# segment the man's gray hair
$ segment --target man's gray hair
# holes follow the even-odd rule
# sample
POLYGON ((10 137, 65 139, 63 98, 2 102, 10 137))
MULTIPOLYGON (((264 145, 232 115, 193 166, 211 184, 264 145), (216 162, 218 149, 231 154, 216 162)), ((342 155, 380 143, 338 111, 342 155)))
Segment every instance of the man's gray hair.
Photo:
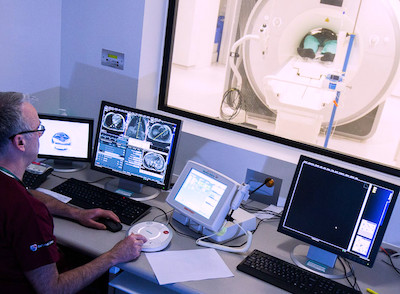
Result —
POLYGON ((30 100, 29 95, 16 92, 0 92, 0 153, 3 154, 5 148, 10 141, 9 137, 18 133, 22 131, 29 130, 29 125, 25 119, 22 115, 22 111, 21 107, 24 102, 29 102, 30 100))

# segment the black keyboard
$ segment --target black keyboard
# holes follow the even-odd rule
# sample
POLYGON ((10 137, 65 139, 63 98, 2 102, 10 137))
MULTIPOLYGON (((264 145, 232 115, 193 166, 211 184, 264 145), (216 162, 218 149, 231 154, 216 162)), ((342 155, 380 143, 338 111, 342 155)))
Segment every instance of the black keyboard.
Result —
POLYGON ((129 225, 133 224, 135 222, 149 212, 151 206, 141 202, 130 199, 124 196, 93 185, 83 181, 71 178, 51 190, 53 191, 62 194, 73 199, 68 203, 87 209, 96 208, 100 208, 113 211, 120 219, 122 223, 129 225))
POLYGON ((341 294, 349 293, 350 294, 355 293, 359 294, 360 292, 347 286, 308 271, 293 264, 267 254, 258 250, 253 250, 237 267, 237 269, 250 275, 274 285, 291 293, 317 293, 326 294, 330 293, 341 294))

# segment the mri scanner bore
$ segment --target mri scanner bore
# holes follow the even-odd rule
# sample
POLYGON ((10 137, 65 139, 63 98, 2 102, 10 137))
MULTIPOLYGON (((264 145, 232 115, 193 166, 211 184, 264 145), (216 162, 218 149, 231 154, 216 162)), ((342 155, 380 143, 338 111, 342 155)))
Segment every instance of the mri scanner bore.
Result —
MULTIPOLYGON (((261 0, 237 1, 221 0, 219 11, 225 13, 218 61, 211 60, 208 66, 185 61, 182 48, 194 50, 203 44, 193 44, 182 36, 188 30, 189 23, 185 23, 185 31, 179 29, 183 24, 178 17, 195 12, 196 7, 189 8, 180 2, 177 15, 177 24, 166 106, 188 112, 203 116, 207 122, 222 121, 228 125, 244 127, 238 130, 252 134, 253 130, 313 146, 317 146, 388 165, 400 165, 400 138, 393 126, 400 123, 397 118, 400 107, 398 98, 389 97, 395 85, 399 83, 400 47, 400 2, 395 0, 298 0, 294 6, 292 0, 261 0), (393 134, 391 140, 385 143, 389 134, 393 134), (207 84, 197 84, 204 80, 207 84)), ((210 13, 202 12, 210 18, 200 17, 197 21, 204 27, 204 23, 213 19, 210 13)), ((201 50, 194 55, 200 60, 201 50)), ((192 33, 198 24, 194 23, 192 33)))
MULTIPOLYGON (((335 5, 305 0, 299 1, 288 10, 288 1, 265 1, 258 1, 252 10, 247 21, 244 34, 232 47, 240 57, 244 69, 240 72, 238 65, 239 59, 236 54, 231 54, 231 69, 235 77, 229 88, 237 88, 240 92, 242 76, 247 78, 252 90, 263 104, 276 115, 274 133, 287 138, 316 143, 318 135, 332 125, 338 126, 353 122, 363 117, 384 103, 390 87, 398 74, 399 62, 399 26, 398 19, 385 1, 366 0, 362 1, 345 1, 340 5, 335 1, 335 5), (372 14, 375 19, 379 19, 379 27, 371 20, 372 14), (340 95, 340 104, 335 98, 340 95), (332 121, 333 110, 337 110, 332 121), (329 77, 335 77, 334 81, 329 77)), ((245 112, 242 117, 238 116, 237 121, 244 120, 245 112)), ((351 136, 361 136, 356 133, 351 136)), ((374 120, 380 119, 376 115, 374 120)))
POLYGON ((297 50, 298 53, 301 57, 314 59, 315 58, 320 58, 321 61, 328 61, 332 62, 335 56, 337 47, 337 35, 333 31, 326 29, 322 28, 318 28, 313 30, 305 36, 297 50), (317 56, 319 49, 321 56, 317 56))

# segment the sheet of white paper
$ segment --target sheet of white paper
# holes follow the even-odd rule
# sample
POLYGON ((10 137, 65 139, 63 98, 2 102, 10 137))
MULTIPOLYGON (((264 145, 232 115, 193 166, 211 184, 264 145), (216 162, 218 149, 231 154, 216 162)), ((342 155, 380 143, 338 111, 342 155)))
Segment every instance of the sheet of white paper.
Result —
POLYGON ((42 188, 38 187, 40 188, 35 189, 49 195, 65 203, 69 202, 72 198, 66 196, 55 192, 47 189, 42 188))
POLYGON ((147 253, 145 254, 155 274, 160 285, 179 282, 218 278, 233 277, 232 273, 219 255, 215 249, 197 249, 195 250, 167 251, 163 252, 147 253))

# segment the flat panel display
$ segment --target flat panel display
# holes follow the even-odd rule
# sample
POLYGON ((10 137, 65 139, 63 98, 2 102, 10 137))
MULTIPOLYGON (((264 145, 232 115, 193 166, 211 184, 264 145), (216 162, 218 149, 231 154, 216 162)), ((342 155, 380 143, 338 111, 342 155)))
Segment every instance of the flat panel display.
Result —
POLYGON ((190 223, 196 225, 200 225, 212 231, 217 231, 221 228, 230 209, 232 200, 238 189, 239 184, 222 174, 210 168, 189 160, 166 200, 176 211, 188 218, 190 223))
POLYGON ((92 164, 92 169, 97 170, 151 186, 163 189, 168 189, 170 184, 170 180, 174 158, 182 121, 161 115, 105 101, 102 101, 101 106, 96 134, 92 164))
POLYGON ((279 226, 278 231, 313 245, 364 265, 372 267, 380 246, 400 189, 399 186, 347 169, 303 156, 301 156, 297 167, 279 226))
POLYGON ((45 114, 39 114, 40 121, 44 126, 46 130, 40 138, 38 143, 40 144, 38 157, 43 158, 68 161, 91 161, 93 129, 93 119, 45 114))

